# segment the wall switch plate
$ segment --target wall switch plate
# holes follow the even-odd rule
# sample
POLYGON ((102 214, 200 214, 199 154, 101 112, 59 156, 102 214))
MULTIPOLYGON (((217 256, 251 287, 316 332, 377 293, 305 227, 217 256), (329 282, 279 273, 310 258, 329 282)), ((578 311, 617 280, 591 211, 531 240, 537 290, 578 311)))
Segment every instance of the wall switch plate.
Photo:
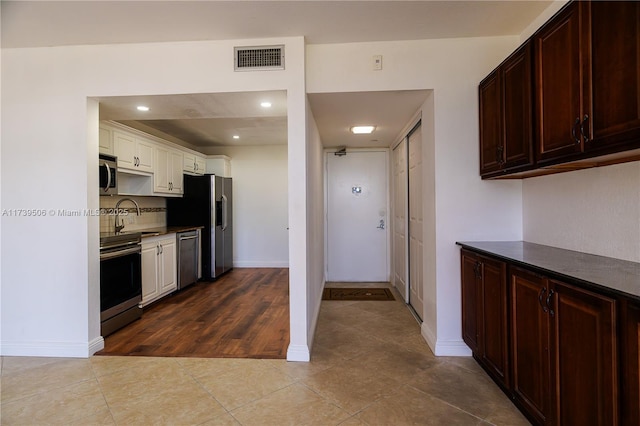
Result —
POLYGON ((373 58, 373 70, 382 70, 382 55, 374 55, 373 58))

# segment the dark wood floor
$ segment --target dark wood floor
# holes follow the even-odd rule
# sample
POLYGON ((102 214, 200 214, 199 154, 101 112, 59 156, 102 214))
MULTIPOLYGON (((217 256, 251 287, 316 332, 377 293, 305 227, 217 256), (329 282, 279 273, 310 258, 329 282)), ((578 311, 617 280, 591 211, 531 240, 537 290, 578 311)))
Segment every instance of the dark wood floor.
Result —
POLYGON ((125 355, 181 357, 285 358, 289 339, 289 314, 288 269, 276 268, 248 268, 232 270, 214 282, 200 282, 170 296, 145 309, 142 318, 105 338, 105 348, 96 355, 125 355))

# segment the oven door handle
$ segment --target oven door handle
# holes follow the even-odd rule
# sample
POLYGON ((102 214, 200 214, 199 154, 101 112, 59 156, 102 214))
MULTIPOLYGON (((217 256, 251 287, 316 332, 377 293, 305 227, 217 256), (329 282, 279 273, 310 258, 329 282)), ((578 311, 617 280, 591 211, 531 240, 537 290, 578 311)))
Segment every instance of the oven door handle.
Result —
POLYGON ((100 260, 106 260, 123 256, 131 254, 140 253, 141 251, 140 245, 135 247, 123 250, 119 250, 111 252, 103 253, 100 254, 100 260))

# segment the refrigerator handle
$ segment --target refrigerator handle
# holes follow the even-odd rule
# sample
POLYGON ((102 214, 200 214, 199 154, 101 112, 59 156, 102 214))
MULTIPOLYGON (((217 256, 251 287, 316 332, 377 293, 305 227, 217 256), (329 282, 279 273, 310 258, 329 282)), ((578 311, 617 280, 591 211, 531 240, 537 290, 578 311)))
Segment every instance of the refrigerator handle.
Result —
POLYGON ((222 229, 223 231, 227 228, 228 222, 228 220, 227 215, 228 215, 227 208, 227 198, 225 194, 221 195, 222 203, 222 221, 223 221, 222 225, 222 229))

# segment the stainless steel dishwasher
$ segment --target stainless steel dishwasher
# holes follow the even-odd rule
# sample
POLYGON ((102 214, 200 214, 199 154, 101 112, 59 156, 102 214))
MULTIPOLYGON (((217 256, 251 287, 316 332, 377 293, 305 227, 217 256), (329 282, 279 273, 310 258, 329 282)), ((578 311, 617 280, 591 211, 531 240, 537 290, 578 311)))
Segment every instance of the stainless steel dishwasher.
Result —
POLYGON ((200 247, 199 238, 199 232, 196 230, 177 233, 178 255, 178 289, 181 289, 195 283, 198 279, 198 264, 200 247))

